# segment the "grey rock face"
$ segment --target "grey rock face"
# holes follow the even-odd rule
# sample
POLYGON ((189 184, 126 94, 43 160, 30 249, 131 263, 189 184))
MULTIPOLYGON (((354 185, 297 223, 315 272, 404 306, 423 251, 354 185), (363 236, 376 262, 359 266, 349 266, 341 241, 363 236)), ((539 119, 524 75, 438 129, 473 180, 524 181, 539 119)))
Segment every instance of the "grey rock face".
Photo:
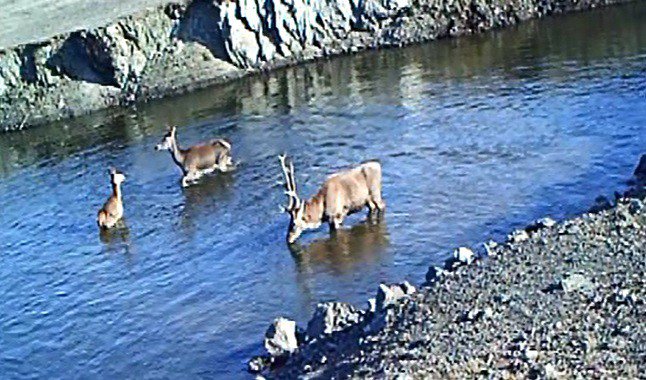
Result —
POLYGON ((312 339, 323 335, 327 335, 344 329, 359 322, 363 313, 348 303, 332 302, 318 304, 312 319, 308 322, 307 331, 308 339, 312 339))
POLYGON ((0 50, 0 127, 6 130, 17 128, 27 116, 30 125, 100 109, 177 93, 242 76, 249 73, 332 55, 379 47, 400 46, 450 36, 456 36, 514 24, 520 20, 613 3, 623 0, 509 0, 471 3, 462 1, 442 3, 432 0, 244 0, 237 1, 187 0, 147 10, 99 28, 77 31, 54 37, 45 42, 0 50))
POLYGON ((276 319, 270 326, 265 334, 264 347, 271 356, 281 356, 290 354, 294 352, 298 349, 298 344, 296 332, 296 322, 281 317, 276 319))

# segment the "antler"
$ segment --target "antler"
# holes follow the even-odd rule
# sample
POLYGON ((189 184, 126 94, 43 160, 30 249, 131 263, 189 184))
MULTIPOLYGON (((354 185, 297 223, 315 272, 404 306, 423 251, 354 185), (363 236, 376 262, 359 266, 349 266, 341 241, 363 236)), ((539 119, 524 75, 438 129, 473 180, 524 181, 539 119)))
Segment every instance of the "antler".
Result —
POLYGON ((299 207, 301 203, 301 201, 297 193, 296 183, 294 175, 294 168, 293 161, 289 159, 289 167, 287 164, 287 158, 286 154, 278 156, 281 164, 281 168, 285 179, 285 193, 289 198, 289 203, 287 207, 285 207, 285 212, 290 212, 299 207))

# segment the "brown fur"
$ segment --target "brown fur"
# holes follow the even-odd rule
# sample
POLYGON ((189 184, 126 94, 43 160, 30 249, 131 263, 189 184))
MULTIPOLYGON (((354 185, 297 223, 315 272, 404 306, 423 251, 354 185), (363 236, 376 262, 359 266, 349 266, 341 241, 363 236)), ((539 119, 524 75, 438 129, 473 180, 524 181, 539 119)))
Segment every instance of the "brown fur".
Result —
POLYGON ((122 179, 117 178, 117 176, 124 176, 121 174, 116 172, 113 168, 110 172, 111 177, 112 193, 111 195, 97 214, 97 223, 100 228, 105 229, 109 229, 114 227, 118 221, 122 218, 124 211, 120 186, 122 179))
MULTIPOLYGON (((339 228, 342 224, 345 217, 366 207, 371 211, 384 211, 386 205, 381 196, 381 184, 382 174, 380 162, 370 161, 361 164, 353 168, 336 173, 328 177, 317 193, 312 198, 288 211, 292 219, 287 239, 290 243, 294 242, 304 230, 316 228, 323 222, 328 222, 331 229, 339 228)), ((293 177, 293 173, 289 173, 291 169, 284 167, 284 173, 293 177)), ((286 181, 294 183, 293 179, 286 181)))
POLYGON ((156 146, 156 150, 169 150, 175 163, 181 168, 184 175, 182 181, 183 186, 187 186, 189 183, 198 179, 204 174, 217 170, 224 172, 231 170, 233 167, 231 155, 231 144, 225 140, 221 139, 214 139, 206 143, 197 144, 186 149, 181 149, 177 140, 176 133, 176 127, 172 127, 164 137, 161 143, 156 146))

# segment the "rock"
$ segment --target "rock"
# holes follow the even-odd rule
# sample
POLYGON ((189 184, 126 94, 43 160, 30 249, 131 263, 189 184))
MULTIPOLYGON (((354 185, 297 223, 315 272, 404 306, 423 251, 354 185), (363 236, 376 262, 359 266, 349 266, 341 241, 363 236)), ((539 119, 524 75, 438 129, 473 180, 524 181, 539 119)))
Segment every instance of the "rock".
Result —
POLYGON ((374 313, 376 310, 376 298, 373 297, 373 298, 368 299, 368 310, 370 313, 374 313))
POLYGON ((595 287, 591 281, 586 277, 580 274, 572 274, 562 279, 560 283, 563 290, 567 293, 577 291, 588 293, 594 291, 595 287))
POLYGON ((590 213, 597 213, 606 210, 611 209, 613 206, 611 202, 604 196, 598 196, 595 200, 594 204, 593 205, 589 210, 590 213))
POLYGON ((435 266, 430 266, 428 270, 425 277, 427 285, 439 280, 441 277, 447 274, 447 272, 445 269, 435 266))
POLYGON ((492 240, 489 241, 483 244, 488 257, 493 257, 497 254, 495 249, 498 247, 498 243, 492 240))
POLYGON ((475 256, 474 252, 470 249, 465 247, 460 247, 453 252, 453 258, 460 262, 464 264, 469 265, 475 260, 475 256))
POLYGON ((509 235, 508 236, 508 241, 516 244, 525 241, 529 239, 529 236, 525 230, 516 230, 509 235))
POLYGON ((638 164, 633 173, 634 177, 638 179, 639 181, 646 182, 646 154, 643 154, 640 158, 638 164))
POLYGON ((524 353, 525 358, 528 360, 534 361, 535 360, 538 358, 538 351, 529 349, 526 349, 524 353))
POLYGON ((402 283, 390 285, 380 284, 378 290, 376 298, 376 312, 382 311, 392 305, 398 300, 408 295, 412 294, 417 290, 411 284, 406 281, 402 283))
POLYGON ((252 373, 259 373, 266 369, 270 367, 271 363, 271 362, 270 358, 265 357, 261 356, 255 356, 248 362, 248 366, 247 370, 252 373))
POLYGON ((555 367, 550 363, 549 363, 544 366, 545 377, 548 379, 558 379, 562 377, 563 375, 561 372, 557 371, 555 367))
POLYGON ((276 319, 268 329, 265 335, 264 346, 268 353, 272 356, 281 356, 290 354, 296 351, 298 347, 298 342, 296 334, 296 322, 281 317, 276 319))
POLYGON ((643 211, 644 209, 644 204, 641 200, 634 198, 629 201, 629 204, 628 209, 630 213, 634 215, 639 213, 643 211))
POLYGON ((553 226, 556 225, 556 221, 551 218, 547 217, 536 220, 527 226, 525 229, 526 232, 534 232, 540 229, 544 228, 548 228, 553 226))
POLYGON ((362 314, 358 309, 348 303, 334 302, 327 302, 318 304, 315 312, 307 327, 307 335, 309 340, 323 335, 327 335, 337 331, 340 331, 359 322, 361 318, 362 314))

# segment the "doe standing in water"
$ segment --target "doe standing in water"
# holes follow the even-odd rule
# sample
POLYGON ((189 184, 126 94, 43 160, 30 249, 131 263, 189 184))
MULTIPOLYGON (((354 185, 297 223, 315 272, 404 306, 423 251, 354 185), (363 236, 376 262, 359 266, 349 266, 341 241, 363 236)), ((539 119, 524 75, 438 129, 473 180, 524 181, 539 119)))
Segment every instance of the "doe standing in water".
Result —
POLYGON ((322 222, 328 222, 331 230, 339 228, 347 215, 357 212, 367 206, 371 214, 375 211, 382 212, 386 206, 381 196, 381 184, 382 174, 381 165, 377 160, 365 162, 353 168, 338 172, 328 177, 315 196, 304 202, 298 197, 294 172, 294 166, 292 160, 287 165, 287 157, 283 155, 279 157, 285 181, 285 192, 289 198, 289 203, 285 210, 291 217, 287 238, 289 244, 293 244, 303 231, 318 228, 322 222))
POLYGON ((208 142, 195 145, 185 149, 181 149, 177 140, 177 130, 174 125, 168 131, 160 143, 156 145, 155 149, 159 151, 164 150, 170 151, 173 161, 179 166, 183 173, 182 184, 185 187, 194 182, 204 175, 211 173, 217 170, 224 172, 230 171, 234 167, 232 162, 231 153, 231 144, 223 139, 213 139, 208 142))
POLYGON ((97 217, 97 223, 100 228, 105 229, 113 228, 119 220, 121 220, 124 211, 122 199, 121 185, 126 179, 125 175, 114 168, 110 168, 109 171, 112 188, 112 194, 103 206, 99 211, 97 217))

